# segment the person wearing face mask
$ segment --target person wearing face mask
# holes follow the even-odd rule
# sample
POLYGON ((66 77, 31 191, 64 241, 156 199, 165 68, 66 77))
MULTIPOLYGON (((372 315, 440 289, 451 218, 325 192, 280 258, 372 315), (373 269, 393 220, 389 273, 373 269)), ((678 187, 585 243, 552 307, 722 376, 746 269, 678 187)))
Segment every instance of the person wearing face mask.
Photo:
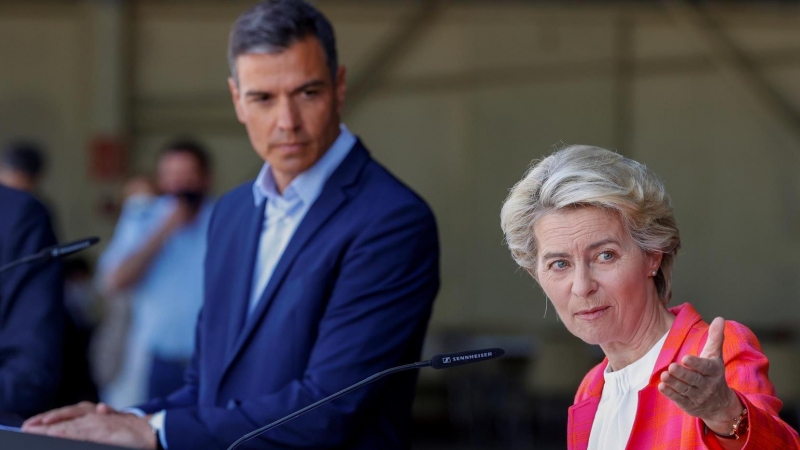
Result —
MULTIPOLYGON (((439 283, 439 241, 434 215, 425 201, 372 158, 365 145, 340 121, 346 95, 346 69, 339 64, 333 27, 328 18, 304 0, 266 0, 257 4, 237 18, 229 38, 230 91, 237 118, 243 125, 253 148, 264 162, 258 177, 231 190, 217 202, 209 226, 202 311, 197 326, 197 345, 182 389, 127 411, 113 411, 106 405, 85 403, 39 415, 26 421, 23 431, 148 449, 225 449, 245 433, 287 415, 378 372, 418 360, 439 283)), ((246 443, 242 448, 301 449, 401 450, 410 448, 412 404, 417 374, 406 372, 366 386, 246 443)))
POLYGON ((102 396, 111 404, 127 405, 150 398, 163 396, 182 385, 183 375, 194 346, 194 327, 202 301, 202 263, 205 252, 205 237, 213 201, 208 195, 211 177, 210 160, 207 152, 200 144, 191 140, 173 140, 162 148, 157 165, 157 187, 161 195, 128 195, 112 240, 99 262, 99 286, 106 296, 128 296, 132 303, 132 314, 125 359, 120 372, 102 396))

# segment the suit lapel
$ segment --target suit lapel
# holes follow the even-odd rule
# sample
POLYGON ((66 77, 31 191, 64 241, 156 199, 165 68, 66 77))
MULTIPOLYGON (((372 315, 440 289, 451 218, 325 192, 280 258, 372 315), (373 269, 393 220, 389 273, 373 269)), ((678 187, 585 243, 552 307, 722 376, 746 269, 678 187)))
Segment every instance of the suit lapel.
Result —
MULTIPOLYGON (((698 313, 687 303, 674 308, 670 308, 670 312, 676 315, 676 319, 669 332, 656 363, 650 379, 649 385, 638 392, 639 399, 636 418, 626 448, 642 448, 637 443, 645 428, 644 423, 652 423, 652 420, 643 420, 639 417, 656 412, 655 403, 659 397, 657 386, 660 379, 660 375, 676 357, 691 328, 701 319, 698 313)), ((607 364, 607 358, 602 364, 587 388, 587 398, 569 408, 568 423, 568 450, 585 450, 588 446, 591 430, 598 408, 604 384, 603 373, 607 364)))
MULTIPOLYGON (((359 140, 347 156, 333 173, 325 185, 319 197, 308 211, 296 230, 274 270, 255 309, 245 321, 244 330, 239 334, 234 347, 227 360, 225 368, 229 368, 243 348, 254 331, 261 323, 265 314, 275 299, 298 254, 308 243, 328 219, 344 204, 347 199, 345 188, 355 183, 362 169, 369 157, 368 153, 359 140)), ((247 274, 252 279, 254 266, 252 262, 247 274)))
POLYGON ((588 447, 589 439, 592 427, 599 404, 605 382, 603 374, 609 361, 606 358, 601 364, 594 369, 590 379, 585 387, 583 399, 569 408, 568 413, 568 450, 584 450, 588 447))
POLYGON ((599 404, 600 396, 592 396, 577 404, 570 407, 568 413, 568 431, 567 435, 569 439, 568 446, 568 450, 586 450, 588 446, 590 434, 599 404))
POLYGON ((702 318, 690 304, 686 303, 668 310, 677 316, 670 330, 651 374, 650 384, 657 385, 660 380, 661 371, 667 370, 670 363, 677 360, 678 354, 682 347, 690 331, 702 318))
MULTIPOLYGON (((233 276, 237 278, 236 282, 231 281, 230 285, 237 287, 238 291, 231 292, 229 307, 230 311, 226 333, 226 346, 227 354, 230 355, 235 347, 235 345, 245 323, 252 289, 253 272, 258 251, 258 244, 264 220, 265 201, 258 207, 245 209, 251 213, 243 218, 242 222, 244 233, 237 233, 236 249, 231 253, 234 260, 238 259, 241 263, 240 269, 233 272, 233 276)), ((231 261, 234 265, 238 261, 231 261)))

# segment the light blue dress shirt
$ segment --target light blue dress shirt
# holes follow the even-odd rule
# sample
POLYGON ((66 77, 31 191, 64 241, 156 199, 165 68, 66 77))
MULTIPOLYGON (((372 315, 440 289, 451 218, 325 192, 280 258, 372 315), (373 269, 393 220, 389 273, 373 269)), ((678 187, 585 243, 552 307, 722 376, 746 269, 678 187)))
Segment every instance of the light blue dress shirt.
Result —
POLYGON ((340 125, 340 134, 331 147, 316 164, 296 177, 286 188, 282 194, 278 192, 274 177, 270 165, 265 163, 253 185, 254 202, 257 208, 267 201, 254 271, 249 308, 249 313, 254 310, 270 278, 288 243, 307 212, 319 196, 329 177, 345 158, 356 142, 356 138, 344 125, 340 125))
MULTIPOLYGON (((175 231, 166 242, 141 279, 131 288, 132 308, 131 338, 143 342, 152 353, 164 359, 177 360, 189 360, 193 352, 196 320, 202 304, 203 264, 206 247, 206 234, 213 202, 207 201, 201 208, 197 218, 191 223, 175 231)), ((124 260, 138 251, 160 228, 175 208, 177 200, 169 196, 162 196, 151 200, 135 197, 126 202, 111 242, 99 261, 99 270, 102 278, 118 268, 124 260)))
MULTIPOLYGON (((296 177, 287 187, 282 194, 278 192, 270 165, 265 163, 253 185, 253 191, 255 207, 259 207, 266 201, 264 217, 259 244, 259 248, 255 265, 248 313, 254 309, 269 281, 274 270, 288 243, 307 212, 320 195, 327 180, 349 153, 356 142, 356 138, 342 123, 339 136, 325 154, 310 168, 296 177)), ((167 449, 168 443, 164 425, 167 411, 160 411, 152 416, 151 426, 158 431, 162 446, 167 449)), ((142 411, 130 409, 137 415, 144 415, 142 411)))

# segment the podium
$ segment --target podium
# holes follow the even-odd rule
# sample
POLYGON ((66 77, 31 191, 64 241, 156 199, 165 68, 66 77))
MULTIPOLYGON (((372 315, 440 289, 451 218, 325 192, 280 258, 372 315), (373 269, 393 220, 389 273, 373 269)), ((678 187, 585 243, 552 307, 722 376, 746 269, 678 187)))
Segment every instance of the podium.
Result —
POLYGON ((56 438, 50 437, 10 431, 0 430, 0 447, 4 450, 123 450, 122 447, 103 445, 86 442, 56 438))

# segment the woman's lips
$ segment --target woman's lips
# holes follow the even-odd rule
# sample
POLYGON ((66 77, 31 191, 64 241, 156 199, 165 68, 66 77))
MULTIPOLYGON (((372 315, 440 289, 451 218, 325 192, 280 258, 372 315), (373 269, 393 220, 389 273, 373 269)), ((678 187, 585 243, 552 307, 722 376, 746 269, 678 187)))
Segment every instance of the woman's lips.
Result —
POLYGON ((597 307, 581 311, 575 314, 575 318, 586 320, 594 320, 602 317, 609 307, 610 306, 603 306, 601 307, 597 307))

